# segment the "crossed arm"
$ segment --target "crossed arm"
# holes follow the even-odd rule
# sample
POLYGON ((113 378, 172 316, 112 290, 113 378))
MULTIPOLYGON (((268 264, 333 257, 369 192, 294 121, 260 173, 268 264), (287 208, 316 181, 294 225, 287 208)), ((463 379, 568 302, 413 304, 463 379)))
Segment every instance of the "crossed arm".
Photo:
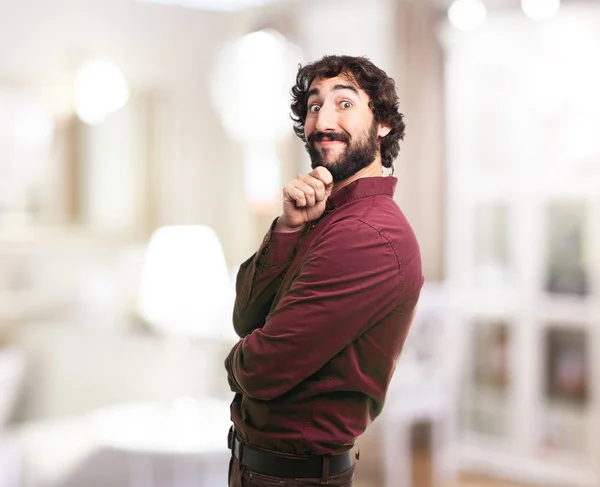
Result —
POLYGON ((233 326, 239 337, 244 338, 254 330, 263 326, 294 250, 299 242, 302 232, 288 233, 275 233, 274 230, 277 220, 275 220, 257 252, 240 266, 236 281, 236 298, 233 313, 233 326))
MULTIPOLYGON (((271 400, 283 395, 318 370, 359 336, 393 310, 400 302, 401 272, 398 258, 389 242, 378 231, 362 221, 354 220, 336 224, 328 229, 302 266, 302 270, 282 297, 273 311, 264 318, 264 325, 255 328, 234 346, 225 362, 232 391, 263 400, 271 400)), ((253 321, 246 317, 245 324, 253 321)))

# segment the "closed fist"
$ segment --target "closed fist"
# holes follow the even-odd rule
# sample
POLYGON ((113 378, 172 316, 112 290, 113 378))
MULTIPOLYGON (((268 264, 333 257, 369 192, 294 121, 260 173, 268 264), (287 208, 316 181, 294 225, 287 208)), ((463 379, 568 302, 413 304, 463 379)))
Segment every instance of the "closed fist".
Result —
POLYGON ((327 199, 330 196, 333 189, 333 178, 331 174, 325 167, 319 166, 309 173, 305 175, 301 174, 284 186, 283 191, 283 213, 277 223, 276 231, 295 231, 304 225, 319 218, 324 212, 327 199))

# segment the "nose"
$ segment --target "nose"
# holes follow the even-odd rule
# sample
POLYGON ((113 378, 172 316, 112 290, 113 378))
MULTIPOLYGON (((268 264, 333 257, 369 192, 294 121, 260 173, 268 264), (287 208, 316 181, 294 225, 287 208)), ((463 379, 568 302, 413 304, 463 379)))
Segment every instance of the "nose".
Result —
POLYGON ((335 131, 337 127, 337 118, 335 108, 332 104, 324 103, 318 111, 315 126, 316 130, 320 132, 324 133, 328 131, 335 131))

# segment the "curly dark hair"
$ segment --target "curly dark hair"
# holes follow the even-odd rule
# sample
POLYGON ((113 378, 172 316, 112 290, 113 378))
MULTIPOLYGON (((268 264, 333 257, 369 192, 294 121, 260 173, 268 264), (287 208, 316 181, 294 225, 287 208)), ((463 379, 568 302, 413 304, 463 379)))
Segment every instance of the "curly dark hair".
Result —
POLYGON ((304 128, 307 111, 307 93, 312 82, 317 78, 330 79, 341 74, 345 75, 367 93, 370 99, 369 106, 374 115, 375 122, 388 124, 392 127, 390 133, 381 140, 381 150, 382 166, 393 169, 393 162, 400 151, 399 140, 403 140, 405 131, 404 115, 399 112, 399 103, 394 80, 387 75, 384 71, 373 64, 368 58, 363 56, 357 57, 341 55, 328 55, 319 60, 303 66, 299 66, 295 86, 291 89, 292 99, 291 108, 292 112, 291 117, 294 121, 294 131, 299 138, 306 143, 304 128))

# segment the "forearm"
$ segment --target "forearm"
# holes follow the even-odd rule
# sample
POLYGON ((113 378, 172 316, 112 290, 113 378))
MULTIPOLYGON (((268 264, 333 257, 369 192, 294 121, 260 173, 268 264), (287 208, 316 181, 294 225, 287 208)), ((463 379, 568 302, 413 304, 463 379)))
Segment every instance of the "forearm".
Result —
POLYGON ((245 337, 255 329, 263 326, 290 260, 302 234, 302 228, 291 231, 277 219, 272 225, 256 254, 241 265, 236 281, 236 298, 233 313, 233 322, 236 333, 241 337, 245 337))
POLYGON ((232 392, 241 394, 245 393, 238 381, 235 375, 235 367, 233 363, 237 351, 241 345, 242 340, 240 340, 232 349, 226 359, 224 364, 227 372, 227 376, 228 383, 232 392))
POLYGON ((284 270, 272 267, 267 269, 257 269, 257 262, 251 262, 247 268, 241 267, 238 273, 236 281, 236 297, 233 312, 233 323, 235 332, 242 338, 248 335, 255 329, 263 326, 279 287, 284 270))

